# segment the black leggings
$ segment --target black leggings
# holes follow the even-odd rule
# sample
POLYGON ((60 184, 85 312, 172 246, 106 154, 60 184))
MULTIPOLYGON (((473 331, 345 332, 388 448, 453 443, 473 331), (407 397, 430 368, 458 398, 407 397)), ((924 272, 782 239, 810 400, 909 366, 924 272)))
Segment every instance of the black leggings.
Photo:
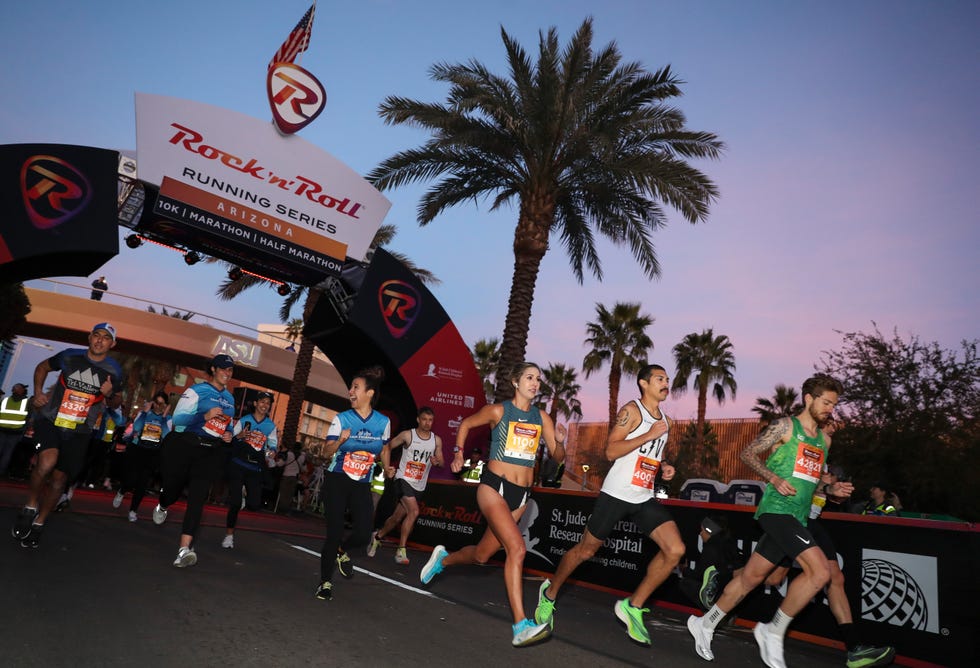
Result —
POLYGON ((335 567, 338 548, 342 546, 345 551, 368 544, 373 526, 373 507, 370 484, 365 482, 356 482, 344 473, 325 473, 322 485, 322 499, 325 507, 326 533, 321 550, 321 581, 330 581, 335 567), (344 541, 345 515, 349 508, 353 527, 350 535, 344 541))
POLYGON ((187 506, 182 525, 182 533, 194 537, 198 529, 211 486, 220 476, 227 448, 221 445, 203 446, 195 434, 171 432, 165 439, 161 447, 161 473, 163 484, 159 503, 165 509, 178 500, 185 485, 188 487, 187 506))
POLYGON ((262 503, 262 470, 252 471, 232 461, 227 466, 228 498, 228 511, 226 519, 226 528, 235 528, 242 501, 242 486, 246 487, 246 508, 251 511, 257 511, 261 509, 262 503))
POLYGON ((123 494, 128 491, 132 492, 130 511, 137 512, 141 502, 145 495, 146 490, 158 468, 160 463, 160 447, 145 447, 137 445, 130 445, 125 453, 126 465, 125 469, 126 475, 118 493, 123 494))

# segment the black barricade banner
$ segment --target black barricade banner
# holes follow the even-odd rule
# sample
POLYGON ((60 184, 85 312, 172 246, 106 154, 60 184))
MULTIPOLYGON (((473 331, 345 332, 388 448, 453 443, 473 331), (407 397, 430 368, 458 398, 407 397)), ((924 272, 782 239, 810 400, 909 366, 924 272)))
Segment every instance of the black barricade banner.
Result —
MULTIPOLYGON (((967 523, 873 517, 828 513, 820 519, 835 543, 854 620, 862 643, 895 646, 900 656, 931 664, 954 666, 976 666, 978 617, 974 601, 980 599, 980 580, 973 565, 980 557, 980 529, 967 523)), ((578 542, 591 513, 596 495, 536 488, 519 525, 526 539, 525 569, 549 575, 555 571, 563 553, 578 542)), ((420 501, 421 512, 412 540, 425 545, 443 544, 451 551, 478 541, 486 525, 477 508, 474 485, 432 481, 420 501)), ((571 578, 625 592, 634 590, 658 548, 649 538, 638 535, 631 521, 623 520, 592 559, 580 565, 571 578)), ((687 548, 685 559, 697 561, 701 548, 698 526, 708 514, 725 524, 748 557, 761 535, 752 507, 668 500, 663 503, 674 518, 687 548)), ((841 641, 825 595, 821 593, 794 621, 790 631, 841 641)), ((761 585, 738 606, 736 615, 749 621, 769 620, 783 599, 789 582, 776 586, 761 585)), ((694 609, 694 603, 682 593, 675 573, 654 594, 655 602, 694 609)), ((790 580, 801 572, 796 567, 790 569, 790 580)))
POLYGON ((117 210, 118 152, 90 147, 54 144, 17 144, 0 146, 0 208, 4 216, 0 232, 0 280, 14 282, 49 276, 89 276, 118 253, 117 210))

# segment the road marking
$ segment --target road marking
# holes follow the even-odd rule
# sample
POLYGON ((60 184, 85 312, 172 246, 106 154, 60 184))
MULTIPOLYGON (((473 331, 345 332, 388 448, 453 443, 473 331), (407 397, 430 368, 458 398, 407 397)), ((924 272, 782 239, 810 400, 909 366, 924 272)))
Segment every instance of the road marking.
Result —
MULTIPOLYGON (((408 585, 404 583, 367 570, 354 565, 354 570, 379 580, 386 582, 415 593, 454 605, 454 602, 437 596, 428 591, 408 585)), ((319 558, 322 557, 320 553, 298 545, 289 544, 291 547, 319 558)))

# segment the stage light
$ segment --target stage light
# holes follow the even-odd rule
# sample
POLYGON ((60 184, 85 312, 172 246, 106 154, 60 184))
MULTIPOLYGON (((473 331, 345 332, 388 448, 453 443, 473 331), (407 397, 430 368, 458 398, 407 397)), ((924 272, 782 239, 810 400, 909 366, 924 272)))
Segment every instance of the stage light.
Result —
POLYGON ((244 274, 243 270, 239 267, 234 267, 229 270, 228 274, 228 278, 233 281, 237 281, 241 279, 244 274))
POLYGON ((125 238, 125 242, 128 247, 132 249, 135 249, 141 246, 143 242, 142 238, 136 234, 130 234, 125 238))
POLYGON ((184 256, 184 260, 186 264, 190 266, 198 263, 201 259, 200 255, 194 251, 189 251, 184 256))
POLYGON ((290 294, 291 290, 290 286, 284 283, 282 283, 278 286, 277 291, 279 295, 284 297, 290 294))

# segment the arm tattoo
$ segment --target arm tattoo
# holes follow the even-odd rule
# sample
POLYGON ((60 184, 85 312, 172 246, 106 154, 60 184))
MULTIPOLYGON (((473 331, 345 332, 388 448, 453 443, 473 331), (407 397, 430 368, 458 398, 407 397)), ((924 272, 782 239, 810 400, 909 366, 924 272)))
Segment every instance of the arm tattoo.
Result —
POLYGON ((627 427, 630 421, 629 416, 629 412, 627 408, 624 408, 620 410, 616 420, 616 425, 622 427, 627 427))
POLYGON ((781 418, 768 427, 740 453, 740 459, 765 481, 769 481, 772 473, 760 459, 760 455, 767 453, 776 445, 782 441, 788 424, 788 418, 781 418))

